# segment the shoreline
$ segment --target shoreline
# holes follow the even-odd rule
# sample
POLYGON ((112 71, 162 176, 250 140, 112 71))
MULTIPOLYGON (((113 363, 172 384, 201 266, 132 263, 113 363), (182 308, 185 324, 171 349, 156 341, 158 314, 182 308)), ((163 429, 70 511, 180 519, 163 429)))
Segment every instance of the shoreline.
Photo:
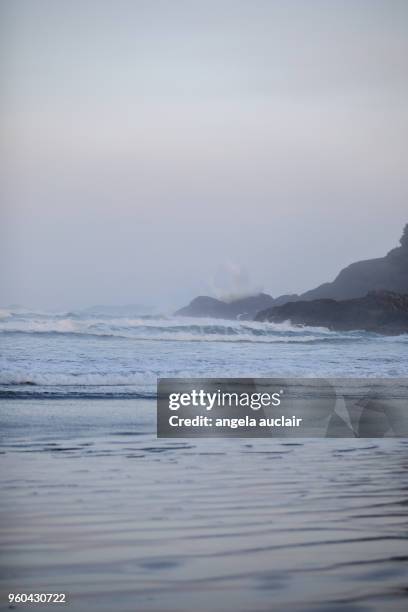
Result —
POLYGON ((405 609, 404 577, 406 542, 403 505, 406 497, 406 440, 334 439, 314 440, 240 439, 162 440, 155 438, 155 415, 151 401, 118 400, 0 401, 0 414, 3 425, 0 515, 1 573, 0 592, 65 592, 72 611, 130 612, 137 608, 149 612, 229 611, 246 612, 250 609, 267 612, 273 607, 300 612, 346 609, 344 603, 377 612, 405 609))

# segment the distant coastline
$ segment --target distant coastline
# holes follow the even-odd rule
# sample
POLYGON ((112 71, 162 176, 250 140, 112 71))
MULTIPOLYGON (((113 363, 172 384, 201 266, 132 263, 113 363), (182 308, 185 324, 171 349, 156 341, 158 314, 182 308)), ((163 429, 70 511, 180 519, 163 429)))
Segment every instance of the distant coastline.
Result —
POLYGON ((276 298, 263 293, 226 302, 209 296, 199 296, 175 313, 178 316, 207 317, 281 322, 288 320, 294 324, 324 327, 335 330, 364 330, 387 334, 408 333, 408 223, 400 239, 400 246, 391 250, 383 257, 356 262, 341 270, 335 279, 305 293, 282 295, 276 298))

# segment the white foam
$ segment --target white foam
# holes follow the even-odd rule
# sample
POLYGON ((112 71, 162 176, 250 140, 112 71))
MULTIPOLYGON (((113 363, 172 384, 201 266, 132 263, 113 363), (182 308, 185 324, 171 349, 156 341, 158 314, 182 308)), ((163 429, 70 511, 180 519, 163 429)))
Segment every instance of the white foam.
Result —
POLYGON ((124 374, 108 372, 104 372, 84 373, 80 374, 74 373, 42 372, 19 368, 0 371, 0 384, 5 386, 10 385, 24 385, 53 386, 121 386, 146 385, 146 383, 155 383, 157 378, 154 373, 134 373, 124 374))
POLYGON ((340 337, 334 333, 324 328, 315 328, 294 326, 289 322, 278 323, 280 324, 249 321, 233 321, 207 318, 203 319, 186 318, 182 319, 176 317, 155 319, 129 318, 100 318, 77 316, 68 317, 33 314, 16 315, 4 314, 0 321, 0 332, 35 334, 47 333, 70 334, 84 334, 96 336, 104 336, 108 335, 143 340, 222 342, 254 342, 258 343, 291 342, 313 342, 324 336, 333 337, 340 337))

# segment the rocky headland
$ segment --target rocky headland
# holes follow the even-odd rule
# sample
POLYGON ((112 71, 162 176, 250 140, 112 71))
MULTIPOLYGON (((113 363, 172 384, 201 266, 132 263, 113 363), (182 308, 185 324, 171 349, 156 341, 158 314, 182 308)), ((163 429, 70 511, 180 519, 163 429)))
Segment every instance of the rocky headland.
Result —
POLYGON ((384 333, 403 333, 407 330, 408 260, 408 223, 404 228, 399 247, 394 248, 383 257, 355 262, 340 271, 336 278, 302 294, 283 295, 276 298, 264 293, 229 301, 225 301, 207 296, 198 296, 187 306, 177 311, 176 315, 233 319, 249 319, 275 321, 291 320, 295 324, 322 326, 338 330, 362 329, 384 333))
POLYGON ((176 315, 196 317, 207 317, 229 319, 246 319, 252 320, 259 311, 266 309, 275 303, 274 299, 268 294, 260 293, 254 296, 245 297, 229 301, 224 301, 208 296, 199 296, 192 300, 189 305, 177 311, 176 315))
POLYGON ((342 300, 364 296, 370 291, 384 290, 402 294, 408 294, 408 223, 404 229, 400 242, 400 246, 391 250, 383 257, 360 261, 351 264, 342 270, 332 282, 325 283, 300 295, 297 299, 304 300, 323 298, 331 298, 337 300, 342 300))
POLYGON ((257 314, 254 320, 280 323, 288 320, 295 325, 324 327, 336 331, 344 331, 361 330, 390 335, 408 333, 408 295, 385 291, 371 291, 365 297, 346 300, 321 299, 290 302, 280 306, 274 306, 257 314))

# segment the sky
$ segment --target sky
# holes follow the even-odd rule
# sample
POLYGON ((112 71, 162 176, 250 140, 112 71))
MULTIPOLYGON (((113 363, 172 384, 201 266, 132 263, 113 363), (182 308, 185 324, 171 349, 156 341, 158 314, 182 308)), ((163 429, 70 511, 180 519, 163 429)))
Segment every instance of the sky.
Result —
POLYGON ((334 278, 341 268, 355 260, 379 256, 396 246, 408 216, 408 2, 401 0, 114 0, 0 0, 0 80, 2 87, 0 173, 0 302, 41 308, 73 308, 98 304, 148 304, 169 309, 183 305, 198 294, 218 294, 264 290, 274 295, 304 291, 334 278))

